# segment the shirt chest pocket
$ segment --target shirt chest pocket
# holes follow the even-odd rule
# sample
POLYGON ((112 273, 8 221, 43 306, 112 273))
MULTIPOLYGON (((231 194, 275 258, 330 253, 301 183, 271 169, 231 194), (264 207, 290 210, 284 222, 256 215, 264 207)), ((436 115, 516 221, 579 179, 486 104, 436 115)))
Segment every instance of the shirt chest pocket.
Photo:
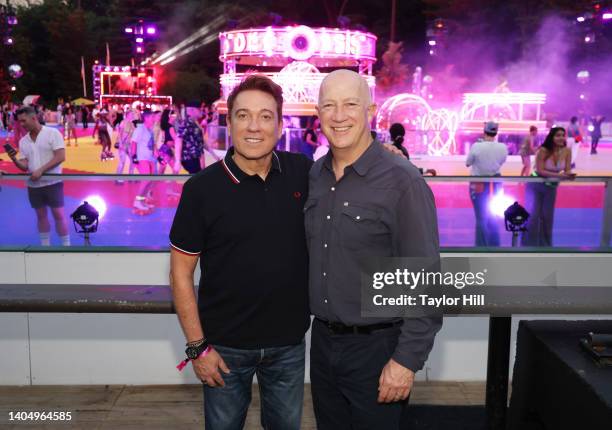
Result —
POLYGON ((387 225, 382 221, 380 212, 376 209, 357 205, 350 205, 342 207, 338 228, 338 237, 343 247, 375 255, 385 255, 391 252, 390 232, 387 225))

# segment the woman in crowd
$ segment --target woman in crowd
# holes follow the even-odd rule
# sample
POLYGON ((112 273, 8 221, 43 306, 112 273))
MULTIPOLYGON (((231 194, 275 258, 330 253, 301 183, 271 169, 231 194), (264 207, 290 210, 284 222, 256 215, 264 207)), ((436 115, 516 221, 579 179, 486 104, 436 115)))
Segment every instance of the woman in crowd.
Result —
POLYGON ((408 159, 410 159, 409 154, 407 150, 403 144, 405 133, 405 129, 403 125, 399 123, 393 123, 390 128, 389 131, 391 139, 391 144, 401 151, 404 156, 408 159))
POLYGON ((71 146, 71 138, 74 138, 74 146, 77 147, 78 145, 78 141, 76 131, 76 115, 73 108, 70 106, 65 109, 64 114, 64 137, 67 142, 67 146, 71 146))
MULTIPOLYGON (((527 210, 530 214, 526 231, 522 236, 522 246, 552 246, 552 240, 556 194, 559 181, 553 182, 528 182, 526 189, 526 202, 527 210)), ((561 127, 552 127, 541 147, 537 150, 534 176, 545 178, 566 179, 574 179, 576 175, 571 170, 571 152, 566 145, 566 131, 561 127)))
POLYGON ((310 120, 303 137, 304 144, 301 152, 305 154, 308 158, 313 159, 314 153, 316 151, 318 144, 318 137, 320 133, 320 122, 317 116, 310 120))
POLYGON ((114 156, 111 150, 111 138, 113 130, 112 126, 109 121, 108 116, 108 112, 106 109, 102 109, 98 114, 93 132, 92 137, 98 132, 98 142, 102 147, 102 149, 100 157, 101 161, 105 161, 108 159, 113 159, 114 156))
POLYGON ((164 174, 167 166, 169 166, 173 174, 178 174, 181 168, 180 161, 180 157, 177 157, 178 152, 176 150, 178 146, 176 143, 179 139, 174 126, 177 117, 174 110, 167 108, 162 112, 160 123, 160 137, 162 140, 159 150, 159 155, 158 160, 160 164, 160 174, 164 174))

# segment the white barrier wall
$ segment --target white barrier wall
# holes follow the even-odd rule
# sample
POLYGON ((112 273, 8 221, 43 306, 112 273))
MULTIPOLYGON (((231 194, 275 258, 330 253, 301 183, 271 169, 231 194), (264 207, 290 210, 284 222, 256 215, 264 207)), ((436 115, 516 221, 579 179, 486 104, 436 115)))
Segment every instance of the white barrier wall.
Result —
MULTIPOLYGON (((198 382, 190 368, 180 374, 175 367, 184 357, 184 339, 176 315, 118 314, 0 313, 0 385, 36 385, 49 384, 66 385, 89 384, 177 384, 198 382)), ((0 252, 0 283, 73 284, 123 284, 168 285, 169 255, 164 253, 21 253, 0 252)), ((488 317, 446 317, 426 367, 416 375, 419 380, 486 380, 488 317)), ((598 317, 523 316, 513 319, 511 368, 514 362, 516 330, 520 319, 585 319, 598 317)), ((305 379, 309 380, 308 366, 305 379)))

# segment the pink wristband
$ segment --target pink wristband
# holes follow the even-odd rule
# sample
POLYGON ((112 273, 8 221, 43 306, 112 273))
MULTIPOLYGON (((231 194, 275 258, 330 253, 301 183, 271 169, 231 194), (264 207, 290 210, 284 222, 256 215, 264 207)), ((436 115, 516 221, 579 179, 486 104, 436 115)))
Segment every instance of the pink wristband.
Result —
MULTIPOLYGON (((186 359, 180 362, 176 367, 179 371, 182 371, 187 364, 190 360, 191 359, 187 358, 186 359)), ((196 358, 200 358, 205 356, 213 350, 212 346, 211 345, 207 346, 207 348, 196 358)))

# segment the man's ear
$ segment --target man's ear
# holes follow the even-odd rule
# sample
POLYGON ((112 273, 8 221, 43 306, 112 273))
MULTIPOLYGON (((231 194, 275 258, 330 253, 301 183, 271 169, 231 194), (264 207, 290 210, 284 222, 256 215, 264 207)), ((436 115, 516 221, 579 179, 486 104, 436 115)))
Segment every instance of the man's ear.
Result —
POLYGON ((373 103, 369 105, 367 110, 368 114, 368 122, 371 123, 376 114, 377 110, 377 104, 373 103))
POLYGON ((277 141, 278 139, 279 141, 283 134, 283 127, 284 125, 282 116, 278 122, 277 141))

